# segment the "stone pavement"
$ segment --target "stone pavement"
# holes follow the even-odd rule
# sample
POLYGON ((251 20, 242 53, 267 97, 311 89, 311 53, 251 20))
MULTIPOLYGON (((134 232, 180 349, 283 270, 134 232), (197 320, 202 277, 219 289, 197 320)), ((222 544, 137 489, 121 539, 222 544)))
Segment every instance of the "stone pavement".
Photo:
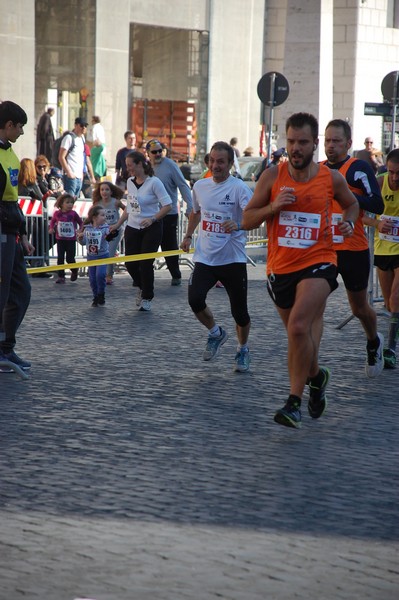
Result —
MULTIPOLYGON (((207 335, 191 313, 185 298, 189 269, 185 266, 183 287, 172 287, 166 270, 156 272, 156 296, 151 314, 137 312, 130 280, 126 274, 116 275, 116 284, 107 290, 106 307, 93 309, 87 277, 60 287, 51 280, 32 279, 33 299, 20 332, 17 352, 33 361, 30 379, 22 382, 15 374, 0 374, 1 417, 0 432, 0 600, 73 600, 77 598, 116 600, 396 600, 399 596, 399 551, 398 371, 386 371, 375 381, 364 376, 364 339, 359 323, 353 320, 340 331, 335 326, 349 314, 342 286, 329 299, 320 359, 332 368, 328 411, 318 422, 309 419, 304 401, 302 430, 296 431, 274 424, 273 413, 287 397, 286 337, 264 286, 264 265, 249 266, 252 370, 249 375, 232 373, 236 342, 225 290, 211 290, 208 303, 231 335, 215 363, 204 363, 201 358, 207 335)), ((387 332, 387 319, 381 319, 381 331, 387 332)))

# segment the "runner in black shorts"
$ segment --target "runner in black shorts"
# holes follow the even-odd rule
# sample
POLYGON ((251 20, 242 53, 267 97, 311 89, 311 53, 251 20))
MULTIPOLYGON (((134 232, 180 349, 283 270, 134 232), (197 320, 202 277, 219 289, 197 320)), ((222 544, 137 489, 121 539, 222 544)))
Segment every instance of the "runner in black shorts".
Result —
POLYGON ((287 332, 288 352, 289 396, 284 406, 275 412, 274 421, 288 427, 299 428, 302 420, 301 403, 305 385, 309 386, 308 412, 312 419, 318 419, 324 413, 327 403, 326 390, 330 377, 329 368, 319 365, 319 350, 323 329, 323 316, 327 300, 332 290, 336 288, 336 253, 333 245, 332 220, 334 199, 341 210, 341 220, 337 225, 337 234, 344 238, 353 236, 353 222, 358 216, 358 204, 342 175, 314 162, 314 156, 318 143, 318 123, 313 115, 306 113, 297 113, 288 118, 286 124, 286 145, 289 161, 265 170, 259 179, 253 197, 244 212, 242 226, 246 229, 254 229, 267 220, 268 242, 267 270, 269 290, 277 305, 277 310, 287 332))
POLYGON ((242 212, 253 194, 243 181, 230 175, 230 170, 234 160, 233 148, 225 142, 216 142, 211 148, 209 162, 212 178, 201 179, 193 186, 193 210, 190 215, 186 234, 181 244, 181 248, 186 251, 190 248, 192 237, 198 225, 200 225, 196 242, 194 257, 195 266, 189 281, 188 298, 190 306, 196 317, 208 330, 208 338, 203 357, 203 361, 212 361, 228 338, 227 332, 216 323, 212 312, 206 302, 208 292, 219 281, 224 285, 230 301, 231 313, 235 321, 238 344, 234 363, 234 372, 248 372, 250 364, 250 356, 248 345, 250 322, 247 306, 247 258, 245 250, 246 235, 240 226, 242 219, 242 212))
POLYGON ((327 280, 332 292, 339 286, 336 280, 337 272, 336 266, 330 263, 320 263, 298 271, 287 274, 279 275, 270 274, 267 279, 267 288, 270 296, 275 303, 279 308, 288 309, 294 305, 297 284, 304 279, 322 278, 327 280))
POLYGON ((368 299, 368 285, 370 269, 370 258, 367 238, 362 221, 363 211, 374 213, 382 213, 384 206, 379 185, 372 169, 365 161, 349 157, 348 151, 352 144, 351 135, 351 129, 348 123, 340 119, 334 119, 328 123, 325 132, 325 152, 328 160, 323 163, 331 169, 340 171, 345 177, 349 187, 358 200, 361 210, 358 218, 354 225, 353 236, 344 240, 334 229, 335 224, 340 217, 340 211, 334 209, 333 218, 333 235, 334 243, 337 253, 337 262, 338 272, 342 277, 346 290, 352 314, 359 319, 367 338, 365 372, 368 377, 376 377, 381 373, 384 365, 383 358, 384 336, 377 331, 377 316, 368 299))

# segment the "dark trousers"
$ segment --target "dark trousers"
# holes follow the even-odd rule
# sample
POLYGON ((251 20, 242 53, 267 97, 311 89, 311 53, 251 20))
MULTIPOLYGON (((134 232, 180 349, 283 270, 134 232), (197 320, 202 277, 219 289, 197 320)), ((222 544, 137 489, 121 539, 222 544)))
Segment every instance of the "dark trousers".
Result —
MULTIPOLYGON (((162 222, 157 221, 150 226, 144 229, 137 229, 127 226, 125 230, 125 255, 131 255, 157 252, 162 238, 162 222)), ((142 290, 142 299, 151 300, 154 296, 154 269, 153 267, 154 259, 127 262, 126 267, 136 286, 142 290)))
POLYGON ((26 270, 25 258, 22 245, 16 242, 16 234, 0 234, 1 244, 0 254, 1 258, 0 274, 0 349, 5 353, 9 353, 15 345, 16 333, 24 317, 30 302, 31 292, 31 285, 26 270))
MULTIPOLYGON (((178 225, 178 214, 173 214, 171 215, 166 215, 163 219, 163 231, 161 245, 162 251, 174 250, 178 249, 177 231, 178 225)), ((173 279, 181 279, 181 272, 179 266, 179 255, 165 257, 166 265, 173 279)))
MULTIPOLYGON (((57 240, 57 265, 61 265, 65 263, 65 259, 67 263, 76 263, 75 257, 76 241, 74 240, 57 240)), ((65 277, 65 271, 60 269, 59 273, 59 277, 65 277)), ((78 269, 71 269, 72 272, 78 272, 78 269)))

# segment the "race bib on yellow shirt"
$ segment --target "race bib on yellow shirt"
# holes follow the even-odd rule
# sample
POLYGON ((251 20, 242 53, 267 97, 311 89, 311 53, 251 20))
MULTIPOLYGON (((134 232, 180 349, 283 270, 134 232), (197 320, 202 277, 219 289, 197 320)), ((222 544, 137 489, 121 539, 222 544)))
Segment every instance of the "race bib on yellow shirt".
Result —
POLYGON ((390 231, 387 233, 379 233, 379 238, 386 241, 399 243, 399 217, 395 217, 386 215, 381 215, 380 219, 383 221, 385 225, 390 227, 390 231))

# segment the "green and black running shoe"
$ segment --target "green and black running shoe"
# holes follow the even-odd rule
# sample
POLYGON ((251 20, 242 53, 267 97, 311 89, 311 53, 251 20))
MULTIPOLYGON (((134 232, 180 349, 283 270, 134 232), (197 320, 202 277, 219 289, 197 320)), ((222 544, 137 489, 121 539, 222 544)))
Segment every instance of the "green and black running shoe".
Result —
POLYGON ((384 363, 384 368, 387 369, 395 369, 396 365, 396 354, 394 350, 387 348, 388 349, 384 349, 383 353, 384 363))
POLYGON ((274 416, 274 421, 279 424, 289 427, 296 428, 301 428, 301 416, 300 405, 297 401, 293 401, 289 398, 286 403, 281 409, 277 410, 274 416))
POLYGON ((309 392, 308 411, 310 416, 314 419, 320 418, 324 412, 327 406, 326 388, 329 382, 330 376, 331 375, 330 370, 326 367, 320 367, 320 371, 319 375, 322 374, 323 378, 321 385, 317 386, 313 385, 311 379, 309 382, 309 392))

